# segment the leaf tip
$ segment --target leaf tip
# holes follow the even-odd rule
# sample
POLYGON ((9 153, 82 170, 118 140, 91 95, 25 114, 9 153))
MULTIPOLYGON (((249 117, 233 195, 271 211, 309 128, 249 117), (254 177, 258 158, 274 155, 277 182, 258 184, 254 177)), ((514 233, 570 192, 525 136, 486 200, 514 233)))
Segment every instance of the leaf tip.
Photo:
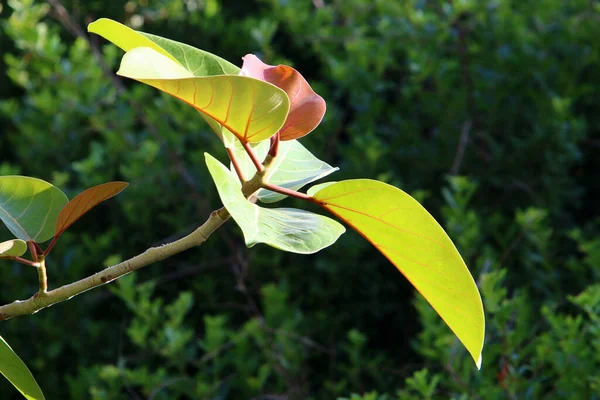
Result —
POLYGON ((104 21, 109 20, 106 18, 100 18, 88 24, 87 29, 88 32, 93 33, 97 33, 98 31, 98 25, 102 23, 104 21))
POLYGON ((481 370, 482 358, 482 354, 480 353, 478 358, 476 362, 477 369, 480 370, 481 370))

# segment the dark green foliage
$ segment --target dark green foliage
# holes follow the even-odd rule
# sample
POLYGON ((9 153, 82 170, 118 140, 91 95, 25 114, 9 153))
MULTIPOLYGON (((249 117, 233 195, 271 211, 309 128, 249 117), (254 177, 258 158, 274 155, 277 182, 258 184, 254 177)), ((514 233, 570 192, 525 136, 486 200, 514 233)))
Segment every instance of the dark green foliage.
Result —
MULTIPOLYGON (((448 230, 480 286, 486 311, 487 325, 482 369, 479 373, 452 333, 406 281, 374 248, 350 231, 333 246, 314 256, 287 255, 265 247, 245 249, 238 228, 228 223, 205 246, 144 269, 117 282, 36 314, 0 323, 0 332, 28 364, 49 399, 239 399, 286 395, 290 398, 371 400, 438 399, 600 399, 600 221, 598 217, 600 112, 600 31, 598 3, 586 0, 500 1, 404 1, 372 0, 156 1, 64 2, 81 33, 52 17, 47 3, 11 0, 0 15, 0 74, 0 173, 33 175, 67 189, 70 197, 85 188, 114 179, 132 182, 126 193, 92 211, 63 236, 47 263, 51 288, 71 282, 198 226, 219 201, 203 161, 205 150, 225 160, 219 141, 193 109, 155 90, 115 77, 119 50, 83 36, 88 18, 107 17, 143 26, 137 28, 211 51, 239 65, 245 53, 256 53, 268 64, 287 63, 298 69, 327 101, 328 111, 321 127, 301 141, 323 160, 342 168, 332 178, 368 177, 390 182, 417 196, 448 230)), ((1 303, 27 298, 36 290, 35 271, 5 262, 0 265, 1 303)), ((0 381, 0 399, 19 398, 7 382, 0 381)))

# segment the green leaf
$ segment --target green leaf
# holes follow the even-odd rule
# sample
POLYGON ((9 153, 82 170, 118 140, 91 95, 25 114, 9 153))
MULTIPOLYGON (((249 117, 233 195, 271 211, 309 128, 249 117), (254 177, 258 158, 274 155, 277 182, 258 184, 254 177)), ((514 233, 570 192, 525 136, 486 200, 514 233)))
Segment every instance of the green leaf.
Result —
MULTIPOLYGON (((151 48, 180 65, 185 71, 189 72, 189 76, 197 76, 197 77, 229 74, 236 75, 240 74, 240 68, 229 62, 211 53, 192 47, 188 45, 143 32, 137 31, 110 19, 102 18, 88 25, 88 31, 100 35, 125 51, 140 47, 147 47, 151 48)), ((232 134, 218 122, 199 111, 201 115, 224 143, 227 148, 233 145, 232 134)))
POLYGON ((455 246, 443 229, 428 212, 413 198, 401 190, 382 182, 364 179, 343 181, 321 186, 320 190, 308 191, 322 206, 351 226, 370 242, 394 264, 425 298, 456 335, 470 353, 479 368, 481 364, 481 354, 483 346, 485 321, 481 298, 476 285, 470 273, 455 246))
POLYGON ((277 132, 286 120, 290 104, 287 94, 282 90, 269 83, 246 77, 234 75, 225 75, 202 77, 195 77, 180 65, 154 50, 145 46, 128 51, 123 58, 118 74, 145 83, 184 101, 225 127, 240 140, 246 142, 259 142, 269 138, 277 132))
POLYGON ((247 246, 251 247, 257 243, 264 243, 276 248, 286 251, 304 254, 314 253, 334 243, 345 230, 341 224, 327 217, 301 210, 288 208, 270 209, 260 207, 247 200, 241 192, 241 185, 235 175, 222 164, 209 154, 205 153, 206 162, 218 190, 221 200, 243 232, 247 246))
POLYGON ((1 176, 0 181, 0 219, 17 238, 27 241, 44 242, 51 238, 54 234, 54 227, 60 211, 69 201, 63 192, 49 183, 39 179, 20 176, 1 176))
MULTIPOLYGON (((299 142, 295 140, 280 142, 279 152, 270 169, 271 173, 268 179, 269 182, 292 190, 298 190, 307 184, 322 178, 338 170, 338 167, 333 167, 317 158, 299 142)), ((233 151, 242 170, 248 179, 252 177, 256 173, 256 169, 243 147, 237 140, 233 151)), ((282 200, 287 196, 264 189, 258 191, 258 199, 265 203, 273 203, 282 200)), ((263 160, 267 154, 269 149, 269 141, 264 141, 253 147, 259 160, 263 160)))
POLYGON ((124 25, 110 19, 102 18, 88 25, 88 31, 94 33, 98 34, 127 52, 128 51, 138 47, 149 47, 178 63, 195 76, 205 76, 231 74, 236 75, 240 73, 240 68, 229 62, 213 54, 176 41, 171 40, 150 34, 134 30, 124 25))
POLYGON ((25 241, 18 239, 12 239, 14 240, 5 241, 0 243, 0 257, 5 256, 14 257, 18 257, 24 254, 27 250, 27 245, 25 241))
POLYGON ((0 335, 0 372, 10 381, 13 386, 21 392, 26 399, 33 400, 41 400, 45 399, 41 390, 30 371, 20 358, 16 354, 4 339, 0 335))

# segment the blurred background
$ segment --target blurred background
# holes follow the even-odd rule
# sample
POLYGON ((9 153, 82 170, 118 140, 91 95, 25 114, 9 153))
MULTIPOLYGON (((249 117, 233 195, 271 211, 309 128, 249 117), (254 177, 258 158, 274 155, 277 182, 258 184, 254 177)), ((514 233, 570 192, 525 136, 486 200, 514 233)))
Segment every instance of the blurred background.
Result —
MULTIPOLYGON (((68 283, 193 230, 221 203, 203 162, 205 150, 225 161, 225 151, 194 109, 149 87, 115 76, 122 50, 85 31, 88 23, 102 16, 212 52, 240 66, 243 55, 253 53, 269 64, 285 63, 298 69, 326 100, 329 108, 321 126, 301 142, 319 157, 340 169, 331 179, 374 178, 396 185, 418 198, 446 229, 460 251, 482 291, 487 321, 482 371, 478 371, 461 344, 400 273, 356 233, 349 231, 333 246, 311 257, 284 253, 262 245, 246 250, 239 229, 231 221, 203 246, 148 267, 132 275, 36 314, 1 322, 0 332, 30 367, 49 399, 293 399, 600 399, 600 24, 600 2, 593 0, 394 0, 112 0, 58 1, 9 0, 0 4, 0 175, 21 174, 48 180, 72 196, 85 188, 111 180, 126 180, 132 185, 122 194, 92 211, 62 237, 48 261, 51 288, 68 283)), ((4 261, 0 267, 0 302, 28 298, 37 288, 35 271, 4 261)), ((8 382, 0 380, 0 399, 20 399, 8 382)), ((285 206, 301 206, 288 199, 285 206)), ((9 237, 3 229, 0 241, 9 237)))

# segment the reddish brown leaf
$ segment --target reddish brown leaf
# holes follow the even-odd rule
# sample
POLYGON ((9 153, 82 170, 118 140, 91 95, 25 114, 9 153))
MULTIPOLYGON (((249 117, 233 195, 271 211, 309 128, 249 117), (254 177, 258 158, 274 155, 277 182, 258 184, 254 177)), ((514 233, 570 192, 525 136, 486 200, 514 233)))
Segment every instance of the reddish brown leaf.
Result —
POLYGON ((59 236, 75 222, 94 207, 100 203, 118 194, 129 185, 125 182, 110 182, 105 184, 97 185, 82 192, 69 201, 60 212, 56 223, 55 232, 55 237, 59 236))
POLYGON ((326 104, 322 97, 315 93, 301 74, 293 68, 284 65, 272 66, 264 63, 254 55, 248 53, 243 59, 243 66, 240 74, 246 76, 265 81, 270 83, 278 87, 286 92, 290 100, 290 111, 286 120, 280 131, 280 140, 291 140, 299 138, 309 133, 317 127, 321 121, 326 111, 326 104))

